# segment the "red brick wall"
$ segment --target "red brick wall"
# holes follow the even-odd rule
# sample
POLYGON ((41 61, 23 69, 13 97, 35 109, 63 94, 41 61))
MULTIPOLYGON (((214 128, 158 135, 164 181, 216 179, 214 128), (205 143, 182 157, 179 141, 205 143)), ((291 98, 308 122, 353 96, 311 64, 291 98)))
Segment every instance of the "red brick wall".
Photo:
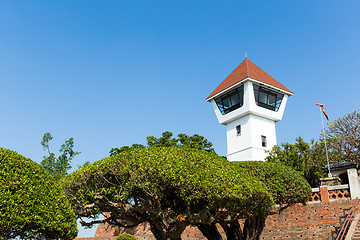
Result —
MULTIPOLYGON (((329 201, 327 188, 320 188, 321 202, 313 203, 309 203, 306 205, 298 204, 288 208, 278 214, 272 215, 267 218, 265 227, 261 236, 260 239, 317 239, 325 240, 326 239, 331 239, 331 231, 335 229, 335 226, 339 226, 339 217, 343 215, 343 209, 352 207, 353 200, 349 200, 329 201)), ((146 240, 155 239, 149 229, 149 224, 143 224, 131 229, 122 229, 117 227, 113 227, 106 224, 100 224, 98 227, 94 238, 77 238, 77 240, 114 240, 118 236, 125 232, 133 235, 139 240, 146 240)), ((195 227, 188 227, 184 232, 182 236, 182 240, 196 240, 205 239, 201 233, 195 227)))
POLYGON ((266 221, 266 224, 260 239, 325 239, 331 239, 331 231, 335 230, 335 226, 340 226, 338 217, 343 216, 343 209, 352 207, 353 201, 351 200, 341 200, 339 201, 334 201, 326 203, 316 203, 304 205, 298 204, 285 210, 279 214, 269 216, 266 221))
MULTIPOLYGON (((324 203, 310 203, 306 205, 298 204, 292 207, 286 209, 279 214, 272 215, 267 218, 265 227, 261 236, 260 239, 315 239, 331 239, 331 231, 334 230, 335 226, 339 226, 339 217, 343 215, 343 208, 350 208, 353 202, 352 200, 341 200, 324 203)), ((108 226, 107 224, 100 224, 97 230, 94 238, 77 238, 77 240, 106 240, 104 239, 114 240, 119 235, 125 232, 132 234, 139 240, 144 240, 155 239, 149 229, 148 224, 144 224, 132 229, 125 230, 115 227, 108 226)), ((184 232, 182 236, 182 240, 196 240, 205 239, 201 233, 195 227, 188 227, 184 232)))
MULTIPOLYGON (((149 224, 145 223, 131 229, 125 229, 116 227, 112 227, 107 224, 99 224, 99 225, 95 234, 95 238, 78 238, 75 240, 108 240, 106 239, 112 240, 123 233, 128 233, 133 235, 139 240, 155 240, 154 236, 153 235, 150 230, 149 224), (116 236, 112 238, 111 239, 112 236, 116 236)), ((185 240, 201 240, 205 239, 203 235, 198 230, 196 227, 187 227, 183 233, 182 235, 182 239, 185 240)))

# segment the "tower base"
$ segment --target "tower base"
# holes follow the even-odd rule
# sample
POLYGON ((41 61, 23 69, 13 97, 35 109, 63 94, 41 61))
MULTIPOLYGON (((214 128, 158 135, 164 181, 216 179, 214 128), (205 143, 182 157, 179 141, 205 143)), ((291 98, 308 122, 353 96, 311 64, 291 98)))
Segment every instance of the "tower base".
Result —
POLYGON ((269 155, 263 148, 249 147, 248 148, 240 150, 241 151, 234 152, 230 154, 227 154, 227 160, 232 161, 264 161, 267 156, 269 155))

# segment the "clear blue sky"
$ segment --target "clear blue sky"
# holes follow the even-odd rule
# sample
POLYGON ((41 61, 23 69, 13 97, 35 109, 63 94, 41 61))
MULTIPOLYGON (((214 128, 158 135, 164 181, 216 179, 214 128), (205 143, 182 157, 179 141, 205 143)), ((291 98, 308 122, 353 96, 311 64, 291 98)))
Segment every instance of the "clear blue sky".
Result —
MULTIPOLYGON (((108 156, 110 148, 139 143, 145 144, 146 135, 160 136, 166 130, 174 133, 201 134, 213 142, 216 152, 221 155, 226 155, 226 142, 225 127, 218 124, 211 105, 204 100, 213 90, 244 58, 244 53, 248 52, 248 58, 295 93, 289 99, 283 120, 277 123, 277 142, 293 142, 299 134, 307 140, 319 137, 321 126, 319 111, 314 103, 323 102, 331 121, 359 108, 360 68, 360 1, 311 0, 295 1, 157 1, 116 0, 98 1, 87 0, 67 1, 0 1, 0 100, 1 104, 0 131, 0 146, 14 150, 40 163, 44 154, 40 142, 45 132, 51 132, 54 138, 51 147, 55 152, 68 137, 74 137, 76 150, 83 152, 73 160, 74 169, 86 161, 92 162, 108 156)), ((83 232, 78 236, 87 236, 83 232)))

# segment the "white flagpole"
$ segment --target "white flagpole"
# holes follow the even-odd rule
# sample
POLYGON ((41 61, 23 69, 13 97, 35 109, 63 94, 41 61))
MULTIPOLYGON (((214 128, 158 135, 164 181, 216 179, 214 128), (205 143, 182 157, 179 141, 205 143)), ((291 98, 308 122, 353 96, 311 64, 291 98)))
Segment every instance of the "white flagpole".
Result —
POLYGON ((319 107, 321 118, 322 124, 322 128, 325 142, 325 146, 326 156, 327 161, 328 173, 328 177, 332 177, 332 175, 330 171, 329 159, 328 158, 327 143, 326 134, 324 128, 323 117, 322 113, 323 114, 320 105, 319 107))

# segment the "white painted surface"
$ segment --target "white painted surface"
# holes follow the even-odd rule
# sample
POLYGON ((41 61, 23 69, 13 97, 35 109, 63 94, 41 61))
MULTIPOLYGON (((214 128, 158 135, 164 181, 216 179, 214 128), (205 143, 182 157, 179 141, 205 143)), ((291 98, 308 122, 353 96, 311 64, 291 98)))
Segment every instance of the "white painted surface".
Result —
POLYGON ((226 125, 227 129, 227 159, 230 161, 236 161, 259 160, 264 160, 268 153, 265 152, 265 150, 270 150, 276 143, 276 135, 275 122, 271 120, 261 117, 254 115, 249 114, 239 119, 235 120, 231 122, 226 125), (237 135, 236 128, 237 124, 242 126, 242 132, 240 136, 237 135), (261 136, 266 136, 267 147, 262 147, 262 141, 261 136))
MULTIPOLYGON (((253 86, 254 80, 249 78, 242 81, 244 84, 244 95, 243 106, 226 114, 222 115, 216 104, 215 99, 211 100, 212 105, 216 115, 220 124, 226 125, 227 137, 227 160, 233 161, 264 160, 268 154, 264 151, 271 149, 276 143, 276 132, 275 123, 281 120, 286 106, 288 95, 284 94, 282 102, 277 112, 258 106, 255 101, 253 86), (261 136, 266 136, 267 143, 266 148, 262 146, 261 136), (236 125, 241 125, 241 135, 238 136, 236 129, 236 125)), ((225 93, 232 89, 229 88, 225 93)), ((271 90, 276 91, 276 88, 271 90)))
POLYGON ((351 199, 356 199, 357 197, 360 198, 360 185, 358 176, 357 172, 358 171, 354 168, 347 170, 349 182, 350 193, 351 195, 351 199))

